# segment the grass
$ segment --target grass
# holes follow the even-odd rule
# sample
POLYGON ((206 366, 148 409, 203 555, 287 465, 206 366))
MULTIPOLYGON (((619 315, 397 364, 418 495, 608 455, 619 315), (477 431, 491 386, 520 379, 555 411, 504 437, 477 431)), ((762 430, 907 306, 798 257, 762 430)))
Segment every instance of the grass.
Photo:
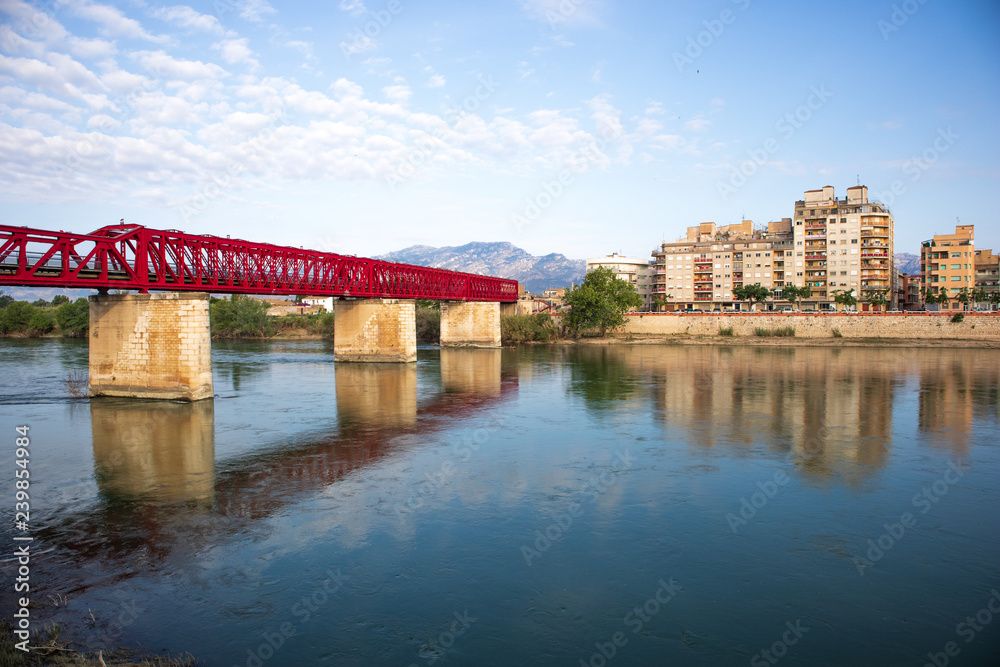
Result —
POLYGON ((719 327, 719 335, 727 337, 734 337, 734 326, 729 326, 727 327, 719 327))
POLYGON ((14 627, 6 618, 0 621, 0 667, 29 666, 106 667, 194 667, 197 663, 193 657, 186 654, 179 656, 138 655, 133 651, 120 647, 116 649, 103 649, 90 654, 74 648, 75 644, 61 637, 61 628, 53 623, 33 632, 29 644, 30 651, 26 653, 15 648, 16 638, 13 634, 14 627))
POLYGON ((842 332, 837 328, 836 327, 832 329, 832 334, 834 338, 842 338, 843 336, 842 332))
POLYGON ((558 337, 558 331, 552 317, 543 313, 531 315, 513 315, 501 316, 501 341, 503 345, 509 345, 528 342, 549 342, 558 337))
POLYGON ((761 337, 795 337, 795 328, 791 326, 786 326, 784 327, 775 327, 771 328, 757 327, 754 331, 756 336, 761 337))

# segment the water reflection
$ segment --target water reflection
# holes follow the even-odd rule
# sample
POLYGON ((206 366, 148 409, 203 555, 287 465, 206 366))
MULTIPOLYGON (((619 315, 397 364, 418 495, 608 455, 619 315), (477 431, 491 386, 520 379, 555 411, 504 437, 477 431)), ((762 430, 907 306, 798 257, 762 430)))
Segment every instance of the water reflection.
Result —
POLYGON ((474 393, 480 395, 498 395, 501 390, 501 367, 502 351, 498 349, 441 348, 440 353, 441 386, 447 391, 463 393, 474 393))
POLYGON ((109 398, 93 400, 90 405, 95 474, 101 494, 110 501, 152 499, 168 501, 190 501, 210 505, 214 495, 214 401, 183 403, 156 401, 139 401, 109 398))
POLYGON ((417 367, 413 364, 346 363, 336 365, 335 377, 337 414, 342 424, 367 423, 381 428, 396 427, 413 424, 417 417, 417 367))

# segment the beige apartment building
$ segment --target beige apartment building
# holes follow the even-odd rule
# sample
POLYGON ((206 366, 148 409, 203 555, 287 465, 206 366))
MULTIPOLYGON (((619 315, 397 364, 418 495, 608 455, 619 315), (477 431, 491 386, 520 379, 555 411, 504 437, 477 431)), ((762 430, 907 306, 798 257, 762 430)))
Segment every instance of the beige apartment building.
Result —
POLYGON ((787 282, 800 287, 808 284, 812 291, 812 297, 802 303, 806 308, 810 303, 821 309, 833 308, 835 292, 853 290, 861 310, 868 310, 866 294, 869 290, 885 292, 887 299, 892 299, 894 252, 894 220, 887 208, 879 202, 869 201, 867 187, 858 185, 847 189, 845 198, 837 199, 832 186, 805 192, 803 199, 795 202, 794 221, 794 265, 787 270, 787 282))
POLYGON ((993 254, 992 250, 986 249, 975 250, 975 280, 976 288, 984 290, 987 295, 987 302, 990 302, 989 295, 997 293, 1000 289, 1000 256, 993 254))
MULTIPOLYGON (((661 305, 660 309, 670 311, 689 308, 706 309, 738 309, 744 306, 733 298, 733 289, 738 286, 757 283, 774 290, 780 290, 785 283, 785 265, 792 251, 791 218, 786 218, 781 221, 768 223, 766 229, 755 229, 752 220, 720 227, 711 221, 687 228, 686 236, 676 242, 664 243, 654 253, 652 295, 661 305)), ((774 309, 776 301, 772 299, 761 307, 774 309)))
POLYGON ((947 303, 938 304, 938 308, 944 310, 963 310, 963 304, 956 299, 964 287, 972 292, 976 285, 974 225, 958 225, 954 234, 934 235, 932 239, 923 242, 921 247, 922 291, 925 295, 929 291, 934 294, 947 293, 950 299, 947 303))
POLYGON ((687 228, 687 236, 673 243, 664 243, 654 253, 652 297, 665 296, 665 310, 696 308, 712 310, 741 307, 731 293, 736 286, 759 284, 775 292, 777 296, 764 305, 763 309, 773 309, 788 305, 779 295, 785 285, 810 286, 813 296, 800 304, 803 309, 834 310, 834 291, 853 289, 861 310, 868 310, 866 290, 884 291, 891 302, 893 295, 893 217, 882 203, 869 201, 867 186, 849 187, 844 198, 837 199, 832 185, 821 189, 805 192, 802 200, 795 202, 794 217, 767 223, 766 228, 755 229, 752 220, 720 227, 710 222, 687 228))

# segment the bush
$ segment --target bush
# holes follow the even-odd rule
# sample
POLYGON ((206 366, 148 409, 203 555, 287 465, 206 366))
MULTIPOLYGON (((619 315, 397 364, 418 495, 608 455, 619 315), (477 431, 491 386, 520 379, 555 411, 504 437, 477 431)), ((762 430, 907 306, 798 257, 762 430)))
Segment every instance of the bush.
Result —
POLYGON ((759 327, 755 328, 755 335, 759 337, 795 337, 795 328, 791 326, 782 327, 768 328, 759 327))
POLYGON ((292 314, 279 317, 270 318, 269 322, 272 332, 282 332, 304 330, 310 334, 326 337, 332 337, 334 332, 334 314, 326 312, 304 315, 292 314))
POLYGON ((73 302, 66 301, 61 303, 56 310, 55 316, 56 322, 65 336, 76 337, 86 336, 89 328, 89 301, 85 298, 80 298, 73 302))
POLYGON ((734 326, 729 326, 727 327, 719 327, 719 335, 727 337, 734 337, 734 326))
POLYGON ((61 304, 70 302, 70 300, 67 296, 63 295, 55 295, 51 301, 50 305, 55 307, 61 305, 61 304))
POLYGON ((963 322, 965 318, 963 313, 957 313, 949 320, 953 323, 959 323, 963 322))
MULTIPOLYGON (((440 331, 441 315, 440 306, 435 307, 422 300, 418 300, 417 306, 415 310, 416 334, 416 338, 418 342, 436 344, 440 342, 440 331)), ((434 302, 436 305, 440 302, 434 302)))
POLYGON ((0 330, 4 333, 22 333, 26 331, 33 316, 38 310, 35 306, 26 302, 15 301, 9 304, 0 315, 0 330))
POLYGON ((39 336, 51 332, 55 326, 51 316, 47 313, 41 310, 37 310, 31 317, 27 327, 27 331, 30 336, 39 336))
POLYGON ((210 303, 210 313, 211 329, 213 337, 224 338, 268 337, 274 334, 274 327, 267 316, 268 304, 255 299, 236 294, 228 300, 220 299, 210 303))
POLYGON ((834 328, 833 327, 832 332, 833 337, 838 338, 842 338, 843 336, 842 332, 838 328, 834 328))
POLYGON ((557 337, 558 333, 551 316, 541 313, 531 315, 515 315, 501 316, 501 344, 508 345, 529 342, 549 342, 557 337))

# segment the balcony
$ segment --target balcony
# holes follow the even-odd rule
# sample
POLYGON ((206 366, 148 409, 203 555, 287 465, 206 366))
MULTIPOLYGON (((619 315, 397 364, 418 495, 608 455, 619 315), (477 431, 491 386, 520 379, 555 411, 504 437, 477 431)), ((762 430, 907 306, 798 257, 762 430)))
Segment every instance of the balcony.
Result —
POLYGON ((806 234, 805 239, 808 240, 822 239, 826 239, 826 234, 822 234, 818 235, 814 234, 806 234))

